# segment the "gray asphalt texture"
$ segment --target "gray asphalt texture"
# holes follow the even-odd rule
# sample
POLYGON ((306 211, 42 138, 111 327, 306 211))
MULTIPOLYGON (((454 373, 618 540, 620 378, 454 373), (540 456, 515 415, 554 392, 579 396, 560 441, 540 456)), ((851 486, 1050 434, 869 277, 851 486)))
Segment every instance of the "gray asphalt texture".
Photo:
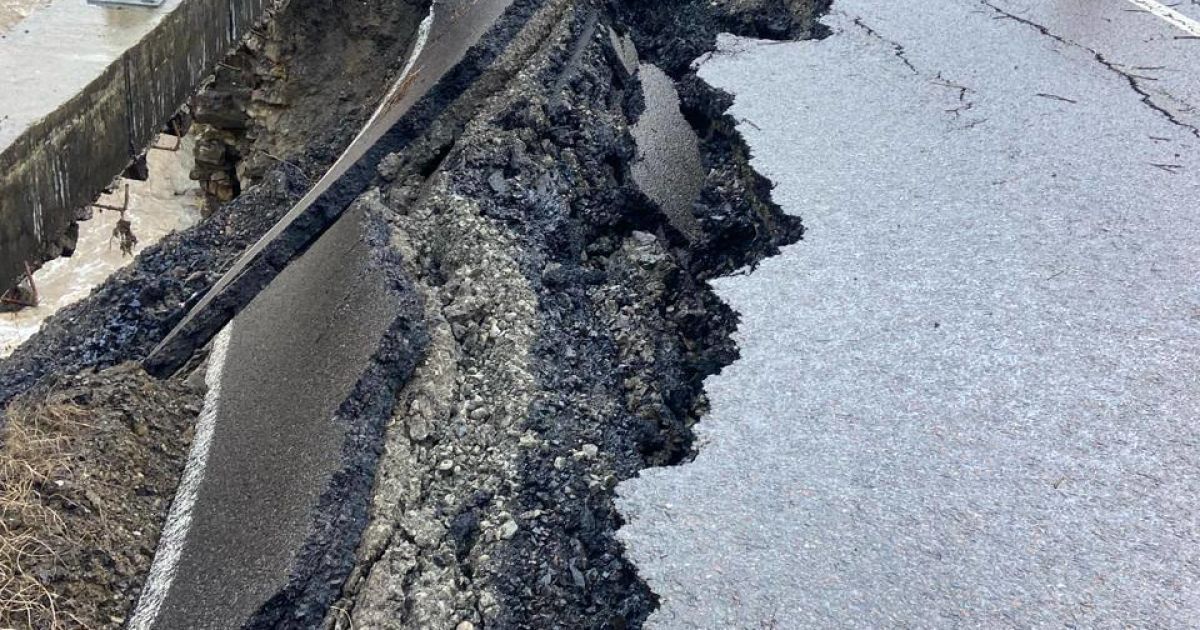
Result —
POLYGON ((693 241, 701 232, 699 223, 692 213, 692 203, 701 194, 705 173, 700 154, 699 143, 694 131, 680 110, 680 100, 672 79, 653 64, 641 63, 638 70, 644 96, 645 110, 631 131, 638 145, 638 156, 632 167, 632 176, 639 187, 666 212, 673 226, 693 241))
POLYGON ((369 264, 368 247, 362 237, 362 212, 353 210, 344 215, 310 250, 294 262, 232 323, 211 450, 175 578, 154 627, 162 630, 238 628, 289 580, 296 552, 306 540, 319 496, 340 464, 345 429, 334 420, 336 410, 349 396, 399 309, 386 277, 369 264))
POLYGON ((755 153, 755 167, 778 184, 775 200, 807 221, 806 239, 748 274, 718 281, 719 294, 741 313, 740 360, 706 383, 713 410, 698 426, 699 454, 693 464, 648 471, 617 489, 628 524, 619 532, 640 572, 663 602, 650 628, 873 628, 1196 627, 1200 620, 1200 224, 1200 136, 1186 107, 1200 88, 1200 43, 1122 0, 1021 2, 838 0, 825 22, 835 31, 826 40, 780 44, 727 39, 700 76, 738 97, 732 112, 755 153))

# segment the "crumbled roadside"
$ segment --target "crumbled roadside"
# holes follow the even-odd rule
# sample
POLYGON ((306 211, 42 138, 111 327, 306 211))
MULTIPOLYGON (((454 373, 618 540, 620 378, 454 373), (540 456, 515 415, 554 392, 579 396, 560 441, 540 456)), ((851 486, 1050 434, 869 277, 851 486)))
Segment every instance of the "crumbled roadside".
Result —
POLYGON ((0 628, 121 628, 134 603, 155 553, 160 528, 170 505, 191 443, 193 424, 201 408, 203 393, 180 380, 160 381, 144 373, 136 364, 125 364, 94 374, 59 379, 36 388, 11 401, 4 413, 0 441, 0 628))
POLYGON ((657 603, 614 537, 621 523, 612 503, 614 486, 646 467, 679 463, 692 455, 691 427, 705 410, 702 380, 736 358, 735 315, 712 294, 704 280, 756 262, 799 238, 803 228, 770 201, 770 184, 749 167, 749 152, 725 112, 732 100, 700 82, 679 59, 706 51, 728 19, 712 14, 708 3, 676 2, 654 9, 648 3, 547 0, 533 16, 550 22, 541 47, 528 55, 515 78, 496 92, 452 137, 435 135, 385 161, 378 187, 358 201, 379 214, 393 216, 394 238, 423 294, 432 341, 429 355, 400 394, 377 477, 371 520, 359 549, 359 562, 325 625, 336 628, 639 628, 657 603), (692 208, 698 233, 686 233, 636 186, 631 170, 639 152, 631 132, 645 106, 639 79, 619 41, 629 35, 647 63, 659 62, 676 82, 684 115, 698 137, 704 172, 701 196, 692 208), (679 46, 682 33, 698 37, 679 46), (689 15, 701 23, 679 25, 689 15))

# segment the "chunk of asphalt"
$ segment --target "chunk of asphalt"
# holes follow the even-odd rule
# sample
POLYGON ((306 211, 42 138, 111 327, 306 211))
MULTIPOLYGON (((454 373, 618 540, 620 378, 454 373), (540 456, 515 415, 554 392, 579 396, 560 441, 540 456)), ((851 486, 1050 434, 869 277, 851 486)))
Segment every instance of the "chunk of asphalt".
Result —
POLYGON ((516 28, 500 19, 514 0, 489 0, 482 2, 457 1, 435 13, 426 47, 416 51, 410 67, 417 69, 401 76, 365 128, 324 177, 262 239, 250 248, 143 361, 147 371, 161 379, 177 372, 197 349, 204 346, 260 293, 292 261, 310 247, 376 179, 377 169, 384 158, 405 146, 479 78, 516 33, 516 28))
POLYGON ((206 401, 206 411, 215 417, 211 437, 187 464, 199 467, 199 484, 177 496, 173 512, 187 516, 189 523, 159 545, 178 549, 170 565, 152 575, 146 593, 159 593, 138 619, 137 628, 232 628, 285 607, 294 618, 307 614, 320 617, 336 583, 348 573, 354 544, 365 523, 363 514, 378 453, 378 439, 390 414, 398 385, 409 377, 427 345, 420 301, 388 244, 385 220, 356 207, 347 213, 234 320, 220 376, 213 386, 220 394, 206 401))
POLYGON ((632 130, 638 149, 638 156, 632 167, 632 176, 639 187, 667 214, 673 227, 692 241, 700 237, 702 229, 692 212, 692 204, 700 197, 705 175, 696 134, 680 110, 680 99, 673 81, 661 68, 649 63, 641 63, 638 69, 645 101, 645 110, 632 130))

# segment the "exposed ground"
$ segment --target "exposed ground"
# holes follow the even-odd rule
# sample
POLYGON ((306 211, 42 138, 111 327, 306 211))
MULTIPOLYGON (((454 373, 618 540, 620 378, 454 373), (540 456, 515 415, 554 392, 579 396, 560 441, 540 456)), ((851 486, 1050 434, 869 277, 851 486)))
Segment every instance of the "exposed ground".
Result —
POLYGON ((261 27, 252 32, 246 43, 220 66, 209 84, 193 102, 198 138, 196 176, 212 202, 228 202, 281 164, 314 180, 339 156, 341 148, 357 133, 399 71, 416 32, 414 27, 428 12, 429 0, 369 0, 352 3, 333 0, 309 0, 280 3, 261 27))
MULTIPOLYGON (((424 362, 400 393, 376 478, 372 508, 354 568, 324 622, 331 627, 639 628, 656 603, 613 536, 621 522, 611 503, 614 485, 645 467, 683 462, 691 455, 691 427, 706 408, 701 381, 737 357, 731 337, 737 317, 712 294, 704 280, 750 265, 801 237, 801 226, 771 203, 769 183, 750 169, 747 150, 725 113, 731 99, 696 80, 688 64, 713 46, 720 30, 772 37, 808 37, 815 8, 797 0, 628 2, 622 1, 518 0, 509 11, 526 24, 525 37, 490 65, 504 71, 477 85, 381 167, 376 186, 357 202, 391 221, 393 242, 423 297, 431 344, 424 362), (635 184, 630 170, 637 151, 630 131, 644 108, 639 79, 630 73, 613 42, 628 35, 644 61, 660 66, 677 85, 684 114, 698 137, 706 178, 692 214, 699 229, 687 236, 635 184)), ((0 403, 30 388, 47 374, 72 374, 140 357, 170 330, 200 293, 306 189, 311 168, 332 157, 346 136, 335 131, 281 163, 191 231, 168 238, 77 306, 67 309, 0 367, 0 403)), ((308 609, 309 602, 284 598, 266 612, 260 627, 270 627, 282 606, 308 609)))
POLYGON ((126 364, 99 373, 53 380, 11 402, 4 412, 4 427, 0 434, 0 628, 120 628, 136 597, 153 557, 159 531, 179 479, 202 393, 178 381, 162 381, 149 377, 135 364, 126 364))

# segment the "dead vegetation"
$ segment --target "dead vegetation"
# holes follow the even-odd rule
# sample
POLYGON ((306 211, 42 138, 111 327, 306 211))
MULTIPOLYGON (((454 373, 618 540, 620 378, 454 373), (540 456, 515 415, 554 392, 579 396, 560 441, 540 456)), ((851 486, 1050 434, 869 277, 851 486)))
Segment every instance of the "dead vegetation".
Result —
POLYGON ((100 373, 63 379, 12 401, 4 411, 0 433, 0 628, 64 629, 121 627, 137 596, 154 552, 161 523, 172 497, 191 437, 192 421, 199 410, 199 394, 180 383, 155 381, 130 364, 100 373))
POLYGON ((0 452, 0 625, 55 628, 63 627, 55 594, 39 577, 39 567, 60 563, 62 551, 78 548, 88 533, 84 531, 70 531, 66 522, 51 505, 59 500, 57 489, 76 477, 71 454, 78 434, 85 428, 86 411, 74 404, 45 401, 41 404, 19 403, 9 409, 0 452))

